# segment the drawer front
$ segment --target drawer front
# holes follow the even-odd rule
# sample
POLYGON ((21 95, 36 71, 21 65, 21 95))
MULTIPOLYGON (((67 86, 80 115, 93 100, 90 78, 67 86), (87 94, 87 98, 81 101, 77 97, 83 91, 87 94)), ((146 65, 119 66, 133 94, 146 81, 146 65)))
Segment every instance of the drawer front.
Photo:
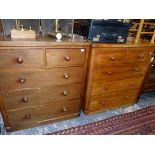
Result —
POLYGON ((44 122, 53 121, 64 117, 68 115, 73 115, 71 114, 79 113, 80 100, 71 100, 73 101, 61 102, 57 102, 44 105, 31 107, 29 108, 25 108, 17 110, 14 110, 8 111, 8 118, 10 126, 12 130, 17 130, 29 127, 36 126, 44 122))
POLYGON ((50 85, 59 85, 73 83, 77 83, 82 81, 83 73, 83 68, 79 67, 69 67, 67 68, 63 68, 45 69, 36 69, 18 70, 4 70, 0 72, 0 78, 1 76, 0 85, 0 91, 10 90, 14 89, 29 88, 41 86, 50 85))
POLYGON ((47 49, 46 52, 47 63, 47 67, 62 66, 68 66, 79 65, 83 65, 85 60, 86 51, 85 50, 87 49, 47 49))
POLYGON ((102 78, 102 81, 106 82, 110 82, 116 80, 122 80, 128 78, 144 76, 145 75, 147 70, 147 66, 146 66, 142 64, 140 65, 130 65, 114 67, 107 67, 100 69, 95 70, 94 73, 94 80, 101 80, 102 78))
POLYGON ((35 88, 29 89, 17 90, 11 91, 5 95, 3 96, 6 109, 8 110, 22 108, 26 107, 33 106, 50 103, 52 100, 52 102, 57 101, 62 101, 74 99, 79 99, 81 96, 81 85, 79 84, 71 84, 71 85, 53 86, 49 86, 33 89, 35 88))
POLYGON ((140 78, 132 78, 120 80, 118 81, 104 82, 101 80, 95 81, 93 84, 92 92, 92 96, 105 94, 106 92, 106 94, 109 93, 117 92, 125 90, 136 89, 140 88, 144 78, 142 77, 138 77, 140 78))
POLYGON ((1 58, 0 64, 0 68, 15 68, 32 67, 42 67, 44 65, 43 58, 43 53, 42 49, 24 49, 26 50, 22 49, 21 50, 19 49, 14 50, 12 49, 8 50, 4 50, 0 49, 0 60, 1 58))
POLYGON ((127 54, 127 49, 123 48, 105 48, 103 49, 95 49, 95 54, 96 56, 95 61, 96 67, 105 66, 113 66, 123 64, 125 63, 127 54))
POLYGON ((91 97, 91 100, 89 106, 88 111, 92 112, 95 111, 93 112, 98 111, 100 111, 113 108, 125 105, 132 103, 133 103, 137 100, 138 92, 139 94, 139 89, 134 89, 136 90, 130 90, 122 92, 113 93, 107 94, 101 96, 97 96, 91 97))
POLYGON ((150 54, 153 50, 153 48, 129 48, 129 51, 127 55, 127 61, 130 63, 149 63, 149 62, 151 58, 151 54, 150 54))

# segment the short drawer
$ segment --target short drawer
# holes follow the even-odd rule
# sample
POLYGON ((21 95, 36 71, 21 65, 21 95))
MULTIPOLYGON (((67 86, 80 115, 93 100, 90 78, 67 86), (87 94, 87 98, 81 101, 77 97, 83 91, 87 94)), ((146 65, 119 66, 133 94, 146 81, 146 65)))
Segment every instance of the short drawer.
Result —
POLYGON ((83 65, 85 61, 86 49, 82 48, 80 49, 47 49, 46 51, 47 67, 62 66, 68 66, 79 65, 83 65))
POLYGON ((8 90, 26 88, 31 88, 40 86, 51 85, 60 85, 74 83, 82 82, 83 72, 83 68, 81 67, 69 67, 67 68, 62 68, 44 69, 38 69, 12 70, 6 70, 0 71, 0 78, 1 76, 0 85, 0 91, 4 91, 8 90))
POLYGON ((96 81, 97 80, 101 80, 105 82, 109 82, 117 80, 122 80, 127 78, 138 77, 142 76, 144 77, 146 73, 147 69, 147 66, 146 66, 142 64, 140 66, 140 64, 138 65, 129 65, 119 66, 109 67, 105 67, 101 69, 97 69, 94 71, 94 75, 93 79, 96 81))
POLYGON ((15 68, 32 67, 42 67, 44 65, 43 56, 43 50, 41 49, 15 49, 17 50, 11 49, 0 49, 0 68, 15 68))
POLYGON ((8 115, 9 125, 10 123, 11 130, 17 130, 25 128, 27 128, 39 125, 39 124, 43 124, 48 122, 52 122, 56 120, 60 120, 70 115, 76 114, 79 113, 80 101, 81 100, 70 100, 72 101, 61 102, 57 102, 39 106, 35 106, 28 108, 24 108, 16 110, 7 111, 8 115))
POLYGON ((11 91, 6 94, 3 95, 4 105, 5 103, 5 108, 8 110, 22 108, 32 106, 40 105, 45 104, 56 101, 63 101, 75 99, 80 99, 81 95, 81 84, 71 84, 71 85, 53 86, 49 86, 38 88, 29 88, 21 90, 15 90, 11 91))
POLYGON ((96 67, 105 66, 113 66, 123 64, 126 62, 127 50, 126 48, 105 48, 101 49, 101 48, 99 49, 95 49, 95 57, 96 55, 95 61, 96 67))
POLYGON ((91 97, 90 103, 89 104, 88 111, 93 112, 102 111, 113 108, 121 106, 125 106, 125 105, 133 103, 137 101, 137 98, 139 93, 139 89, 135 89, 133 90, 128 90, 121 92, 106 94, 98 96, 95 96, 91 97))
POLYGON ((149 63, 149 62, 151 58, 151 52, 153 52, 153 48, 149 48, 149 47, 147 48, 129 48, 129 51, 127 55, 127 62, 132 63, 149 63))
POLYGON ((141 88, 142 83, 144 78, 142 77, 138 77, 140 78, 131 78, 127 79, 119 80, 108 82, 103 82, 102 80, 94 81, 93 84, 92 92, 92 96, 105 94, 106 93, 110 93, 122 91, 124 90, 124 91, 132 89, 136 89, 141 88))

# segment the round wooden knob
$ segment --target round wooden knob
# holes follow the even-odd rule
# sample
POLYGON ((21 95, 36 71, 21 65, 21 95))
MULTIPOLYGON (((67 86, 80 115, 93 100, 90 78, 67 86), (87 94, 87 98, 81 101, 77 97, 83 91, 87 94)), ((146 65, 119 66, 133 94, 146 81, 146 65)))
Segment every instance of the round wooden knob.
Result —
POLYGON ((22 64, 23 63, 23 59, 20 57, 19 57, 16 59, 17 63, 22 64))
POLYGON ((26 114, 25 117, 26 119, 30 119, 31 118, 31 114, 26 114))
POLYGON ((111 75, 113 73, 110 71, 108 71, 108 74, 111 75))
POLYGON ((104 88, 104 90, 108 90, 109 89, 106 85, 104 88))
POLYGON ((144 55, 139 55, 138 57, 141 59, 145 58, 144 57, 144 55))
POLYGON ((63 95, 66 96, 68 95, 68 92, 67 91, 63 91, 63 95))
POLYGON ((69 56, 65 56, 65 60, 68 61, 70 61, 70 57, 69 56))
POLYGON ((101 104, 104 105, 106 103, 103 101, 101 101, 101 104))
POLYGON ((69 77, 69 76, 66 72, 64 75, 65 80, 66 79, 70 78, 69 77))
POLYGON ((62 108, 63 112, 66 112, 68 110, 66 109, 68 108, 64 107, 62 108))
POLYGON ((133 70, 137 72, 139 71, 138 68, 134 68, 133 70))
POLYGON ((110 58, 113 62, 115 59, 114 57, 110 57, 110 58))
POLYGON ((27 103, 29 99, 27 98, 29 97, 23 97, 23 102, 26 103, 27 103))
POLYGON ((21 83, 25 83, 26 81, 26 79, 24 78, 20 78, 19 81, 21 83))
POLYGON ((130 97, 128 96, 124 96, 124 98, 128 100, 130 97))
POLYGON ((134 83, 130 83, 129 85, 133 87, 134 85, 134 83))

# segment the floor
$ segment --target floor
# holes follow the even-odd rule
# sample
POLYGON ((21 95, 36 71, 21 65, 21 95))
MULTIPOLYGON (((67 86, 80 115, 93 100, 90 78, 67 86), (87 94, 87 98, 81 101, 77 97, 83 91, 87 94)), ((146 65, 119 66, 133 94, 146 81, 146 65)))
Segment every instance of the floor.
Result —
POLYGON ((1 135, 38 135, 47 134, 47 133, 56 131, 72 127, 85 124, 96 121, 111 117, 112 116, 113 116, 125 113, 134 111, 138 109, 146 107, 146 106, 155 105, 155 92, 151 92, 149 93, 145 93, 141 95, 139 102, 131 106, 116 109, 100 113, 88 116, 83 114, 83 112, 81 112, 81 114, 79 118, 64 121, 50 124, 38 127, 22 130, 14 132, 6 132, 3 127, 3 122, 0 114, 0 119, 1 135))

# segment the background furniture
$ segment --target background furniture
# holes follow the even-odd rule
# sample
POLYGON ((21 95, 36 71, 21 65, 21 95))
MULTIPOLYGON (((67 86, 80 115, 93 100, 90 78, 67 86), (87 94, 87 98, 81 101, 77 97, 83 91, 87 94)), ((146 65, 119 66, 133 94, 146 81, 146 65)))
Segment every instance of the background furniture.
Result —
POLYGON ((89 61, 87 77, 86 91, 85 96, 85 104, 83 105, 83 109, 86 114, 90 114, 100 112, 109 109, 130 104, 132 104, 138 100, 140 94, 143 81, 150 63, 151 58, 154 48, 152 44, 136 44, 130 43, 119 45, 121 44, 103 44, 93 44, 92 46, 91 53, 89 61))
POLYGON ((3 36, 4 35, 3 32, 2 20, 0 18, 0 36, 3 36))
MULTIPOLYGON (((133 25, 131 29, 130 28, 130 32, 134 32, 136 33, 136 37, 134 42, 137 43, 139 42, 141 38, 150 40, 151 43, 154 43, 155 37, 155 20, 148 20, 140 19, 142 20, 137 20, 133 22, 133 25)), ((153 53, 152 57, 152 61, 149 66, 149 68, 147 72, 147 73, 143 86, 143 91, 146 92, 151 91, 155 91, 155 65, 154 67, 155 63, 155 59, 154 61, 155 54, 153 53)))
POLYGON ((149 66, 149 68, 144 82, 143 89, 144 92, 155 91, 155 53, 153 53, 152 60, 153 60, 149 66))
POLYGON ((151 43, 154 43, 155 39, 155 20, 148 20, 140 19, 142 20, 137 20, 132 23, 133 25, 130 30, 131 34, 132 33, 136 32, 135 39, 135 41, 133 42, 137 43, 141 40, 140 39, 142 36, 143 34, 143 38, 148 39, 149 39, 151 43), (148 37, 145 37, 146 36, 148 37))
POLYGON ((0 105, 5 127, 7 131, 12 131, 31 127, 56 121, 61 120, 72 118, 79 116, 82 101, 83 91, 87 61, 88 54, 89 50, 89 43, 81 42, 70 42, 72 41, 57 42, 43 38, 39 38, 37 42, 37 40, 24 41, 18 40, 11 41, 6 39, 0 41, 0 59, 1 57, 0 66, 0 105))

